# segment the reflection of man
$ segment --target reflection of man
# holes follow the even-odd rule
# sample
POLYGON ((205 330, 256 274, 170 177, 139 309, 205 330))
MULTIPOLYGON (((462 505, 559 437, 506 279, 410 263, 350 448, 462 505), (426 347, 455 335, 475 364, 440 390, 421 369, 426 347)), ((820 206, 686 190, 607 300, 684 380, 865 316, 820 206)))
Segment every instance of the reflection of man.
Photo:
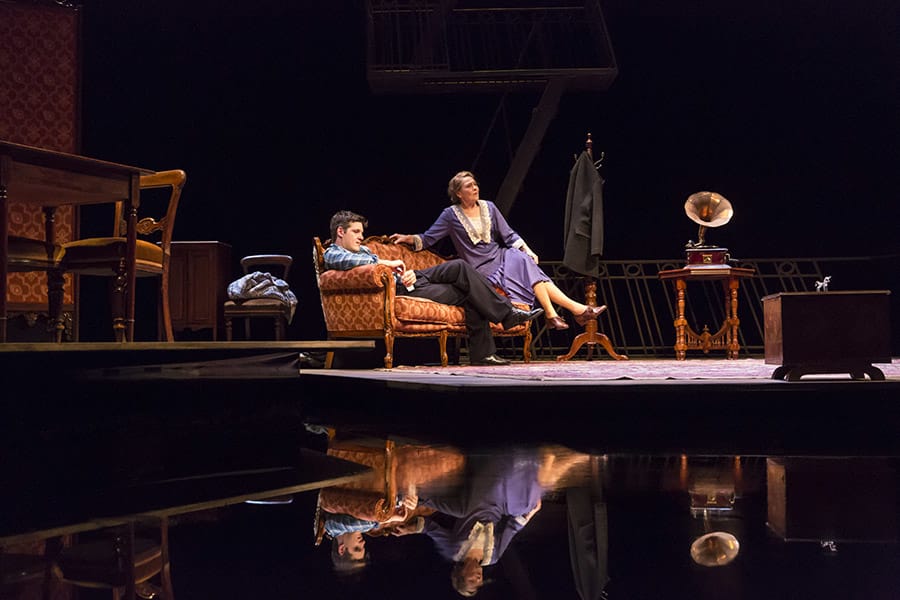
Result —
POLYGON ((512 306, 508 300, 496 292, 489 281, 463 260, 451 260, 423 270, 407 270, 403 260, 383 260, 362 245, 364 228, 367 224, 365 217, 348 211, 340 211, 331 218, 332 245, 324 252, 324 269, 346 270, 369 264, 383 264, 396 270, 397 294, 425 298, 449 305, 463 306, 465 310, 471 365, 506 365, 508 361, 496 355, 496 348, 490 329, 490 322, 501 323, 506 330, 544 314, 540 308, 529 311, 520 310, 512 306))
POLYGON ((363 566, 366 564, 366 554, 365 545, 366 543, 361 531, 352 531, 334 536, 332 542, 332 561, 334 566, 337 571, 350 571, 363 566))
POLYGON ((348 571, 366 564, 368 555, 364 540, 371 536, 388 535, 396 526, 406 523, 423 514, 434 511, 419 506, 418 487, 437 480, 451 486, 464 468, 466 458, 459 450, 449 447, 408 444, 396 444, 392 441, 385 441, 383 446, 353 437, 340 437, 336 431, 321 428, 317 431, 328 436, 327 455, 370 467, 371 472, 350 482, 324 488, 319 491, 315 523, 317 544, 326 536, 332 540, 332 560, 336 571, 348 571))
MULTIPOLYGON (((324 530, 332 540, 331 558, 336 571, 348 571, 364 566, 367 560, 364 538, 362 534, 382 526, 405 522, 418 504, 418 498, 414 492, 400 498, 399 507, 390 507, 388 511, 382 511, 383 498, 365 498, 371 494, 354 490, 346 490, 345 494, 357 495, 356 502, 345 503, 344 509, 352 513, 338 513, 324 512, 324 530), (384 521, 372 520, 375 513, 384 513, 384 521)), ((329 500, 322 495, 329 493, 341 495, 339 491, 331 488, 320 491, 320 503, 325 507, 329 507, 329 500)))

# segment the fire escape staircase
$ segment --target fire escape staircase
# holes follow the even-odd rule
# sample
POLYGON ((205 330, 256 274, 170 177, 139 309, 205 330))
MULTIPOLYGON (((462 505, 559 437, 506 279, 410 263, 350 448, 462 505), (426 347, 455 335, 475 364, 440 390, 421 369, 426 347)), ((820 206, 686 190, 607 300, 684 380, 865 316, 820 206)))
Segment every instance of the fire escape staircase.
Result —
MULTIPOLYGON (((367 0, 367 80, 374 94, 500 94, 500 100, 481 146, 483 151, 509 113, 505 105, 510 94, 539 91, 540 97, 514 153, 507 157, 508 168, 494 201, 505 215, 509 213, 546 133, 557 112, 561 98, 568 91, 606 91, 619 73, 598 0, 545 0, 541 2, 522 0, 367 0)), ((508 126, 505 147, 512 148, 508 126)), ((472 163, 473 170, 482 156, 480 151, 472 163)))

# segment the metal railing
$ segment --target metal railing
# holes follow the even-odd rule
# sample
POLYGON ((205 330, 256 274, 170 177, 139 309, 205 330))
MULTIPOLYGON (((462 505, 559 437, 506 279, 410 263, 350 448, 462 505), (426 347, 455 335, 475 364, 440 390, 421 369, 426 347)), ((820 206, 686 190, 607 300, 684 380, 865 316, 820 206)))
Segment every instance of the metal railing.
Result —
MULTIPOLYGON (((605 261, 601 263, 600 277, 595 278, 598 304, 606 304, 609 310, 598 319, 599 331, 608 336, 617 352, 635 358, 674 358, 676 300, 672 283, 658 279, 659 271, 684 267, 684 259, 605 261)), ((740 282, 738 315, 740 320, 739 340, 743 357, 762 356, 764 349, 763 297, 781 292, 815 291, 817 282, 833 274, 832 289, 883 289, 888 286, 879 279, 879 274, 896 271, 897 257, 842 257, 838 258, 772 258, 739 260, 734 266, 754 268, 756 275, 740 282), (878 261, 891 261, 889 268, 878 267, 878 261)), ((693 329, 698 332, 706 325, 714 334, 724 320, 724 300, 721 282, 691 282, 686 291, 686 318, 693 329)), ((552 360, 567 353, 575 336, 583 330, 569 319, 570 329, 564 331, 548 330, 542 319, 538 319, 533 344, 534 360, 552 360)), ((569 270, 559 262, 542 262, 541 266, 563 291, 575 299, 584 298, 584 277, 569 270)), ((601 347, 591 349, 598 358, 607 358, 601 347)), ((588 350, 584 346, 574 358, 586 358, 588 350)), ((501 351, 506 353, 506 347, 501 344, 501 351)))
POLYGON ((397 90, 405 86, 421 87, 433 91, 477 91, 486 87, 493 88, 528 87, 553 76, 563 75, 574 80, 587 74, 592 82, 601 71, 611 83, 617 69, 599 2, 595 0, 550 3, 541 7, 462 7, 449 0, 367 0, 367 72, 370 82, 378 89, 397 90))

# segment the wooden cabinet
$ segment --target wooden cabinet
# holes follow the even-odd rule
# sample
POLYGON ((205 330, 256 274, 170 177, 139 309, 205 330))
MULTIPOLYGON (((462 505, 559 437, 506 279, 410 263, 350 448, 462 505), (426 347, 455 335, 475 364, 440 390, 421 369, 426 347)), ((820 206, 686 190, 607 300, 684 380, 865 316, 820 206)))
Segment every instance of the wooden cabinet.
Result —
POLYGON ((807 374, 848 373, 855 379, 862 379, 866 374, 872 379, 884 380, 883 372, 871 363, 891 363, 889 290, 868 290, 863 291, 800 292, 774 294, 763 298, 765 325, 765 364, 781 365, 773 374, 773 378, 795 380, 807 374))
POLYGON ((193 331, 211 329, 213 341, 217 340, 220 331, 224 330, 222 308, 227 296, 226 292, 228 284, 232 281, 231 245, 216 241, 184 241, 171 243, 172 253, 170 267, 170 304, 173 328, 176 333, 187 330, 193 331))

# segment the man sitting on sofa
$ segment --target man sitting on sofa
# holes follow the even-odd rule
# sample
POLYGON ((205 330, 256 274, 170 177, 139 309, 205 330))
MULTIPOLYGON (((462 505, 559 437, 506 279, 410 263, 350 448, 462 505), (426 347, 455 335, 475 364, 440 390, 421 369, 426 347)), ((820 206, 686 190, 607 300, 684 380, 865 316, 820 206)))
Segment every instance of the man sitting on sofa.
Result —
POLYGON ((459 259, 447 261, 438 265, 418 271, 407 270, 403 260, 382 260, 362 244, 367 218, 349 211, 344 210, 336 213, 331 219, 330 230, 333 242, 324 252, 324 269, 349 270, 359 266, 371 264, 382 264, 395 269, 396 294, 425 298, 448 305, 462 306, 465 310, 470 359, 471 365, 506 365, 510 362, 498 356, 490 328, 490 322, 501 323, 506 330, 536 318, 544 312, 542 308, 526 311, 513 307, 508 299, 497 293, 490 282, 467 263, 459 259))

